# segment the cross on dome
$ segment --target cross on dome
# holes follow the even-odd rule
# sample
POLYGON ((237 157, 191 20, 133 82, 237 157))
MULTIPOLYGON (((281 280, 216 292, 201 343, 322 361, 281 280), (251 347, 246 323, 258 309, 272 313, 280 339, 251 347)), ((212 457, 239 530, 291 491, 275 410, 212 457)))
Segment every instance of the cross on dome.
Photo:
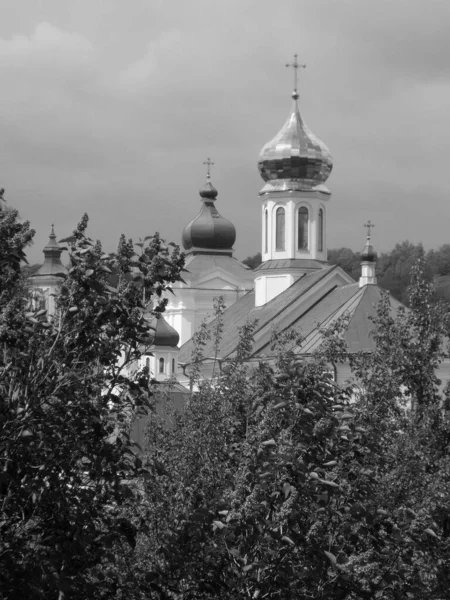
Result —
POLYGON ((209 180, 210 178, 211 168, 215 163, 208 157, 206 161, 203 162, 203 164, 207 166, 207 179, 209 180))
POLYGON ((285 67, 290 68, 292 68, 294 73, 294 90, 292 96, 294 99, 298 99, 299 96, 298 91, 298 69, 301 68, 305 69, 306 68, 306 64, 299 64, 298 61, 298 55, 296 54, 295 53, 293 63, 286 63, 285 67))
POLYGON ((375 227, 374 223, 373 225, 370 219, 362 226, 366 228, 367 228, 367 239, 370 240, 371 236, 371 229, 375 227))

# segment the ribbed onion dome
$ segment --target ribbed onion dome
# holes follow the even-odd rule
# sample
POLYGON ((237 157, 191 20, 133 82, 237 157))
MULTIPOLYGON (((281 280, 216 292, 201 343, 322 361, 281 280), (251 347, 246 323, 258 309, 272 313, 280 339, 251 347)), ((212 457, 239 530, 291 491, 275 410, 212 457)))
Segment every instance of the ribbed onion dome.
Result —
POLYGON ((220 215, 214 204, 216 200, 218 193, 212 184, 208 175, 206 183, 201 189, 199 193, 203 204, 199 214, 187 225, 183 231, 182 238, 182 243, 185 250, 190 254, 232 254, 232 248, 235 242, 236 236, 236 231, 234 225, 229 221, 220 215))
POLYGON ((293 103, 291 114, 277 135, 262 148, 258 162, 260 174, 264 181, 268 182, 262 191, 308 190, 325 183, 329 176, 333 166, 332 157, 326 145, 312 133, 301 117, 298 105, 299 94, 295 90, 292 95, 293 103))
POLYGON ((162 346, 177 347, 180 339, 178 332, 171 326, 166 321, 162 315, 157 319, 156 326, 155 336, 152 344, 155 346, 162 346))
POLYGON ((377 253, 372 244, 371 245, 371 240, 370 236, 367 236, 367 238, 365 246, 362 252, 361 253, 361 262, 376 262, 377 258, 377 253))

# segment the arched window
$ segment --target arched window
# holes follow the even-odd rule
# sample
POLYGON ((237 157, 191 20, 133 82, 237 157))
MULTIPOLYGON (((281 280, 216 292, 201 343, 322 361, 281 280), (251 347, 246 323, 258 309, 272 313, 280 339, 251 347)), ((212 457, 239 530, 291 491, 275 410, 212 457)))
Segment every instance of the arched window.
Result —
POLYGON ((149 370, 150 368, 150 359, 148 356, 145 360, 145 365, 149 370))
POLYGON ((165 362, 163 357, 162 356, 159 360, 159 373, 164 373, 165 371, 165 362))
POLYGON ((176 359, 172 358, 172 374, 176 373, 175 372, 175 360, 176 359))
POLYGON ((324 217, 323 210, 321 207, 318 212, 318 251, 323 251, 323 245, 324 225, 324 217))
POLYGON ((275 251, 285 251, 285 208, 279 207, 276 211, 276 230, 275 251))
POLYGON ((297 231, 298 243, 297 248, 300 250, 308 248, 308 244, 309 242, 308 238, 309 220, 309 215, 307 207, 300 207, 298 210, 298 233, 297 231))
POLYGON ((266 208, 265 212, 264 221, 264 228, 265 250, 264 250, 266 254, 268 251, 268 211, 266 208))

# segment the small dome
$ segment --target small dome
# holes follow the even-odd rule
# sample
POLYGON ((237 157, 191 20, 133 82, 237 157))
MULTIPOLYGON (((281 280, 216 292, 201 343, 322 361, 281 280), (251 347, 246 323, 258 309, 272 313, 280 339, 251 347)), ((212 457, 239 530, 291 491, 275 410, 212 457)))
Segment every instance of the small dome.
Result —
MULTIPOLYGON (((332 157, 326 145, 314 135, 304 122, 300 114, 297 101, 298 95, 295 91, 293 95, 294 102, 292 112, 284 125, 277 135, 262 148, 258 162, 259 173, 265 182, 275 182, 274 189, 281 189, 280 180, 289 180, 297 183, 291 189, 310 189, 322 184, 328 179, 333 166, 332 157)), ((285 183, 282 189, 290 189, 285 183)))
POLYGON ((370 237, 368 237, 366 243, 365 247, 361 253, 361 262, 376 262, 377 258, 377 253, 372 244, 371 245, 370 237))
POLYGON ((152 344, 155 346, 162 346, 177 347, 179 342, 180 337, 177 331, 171 326, 166 321, 162 315, 157 319, 156 326, 155 336, 152 344))
POLYGON ((58 276, 64 276, 67 270, 62 263, 60 258, 63 251, 56 240, 56 236, 54 230, 54 225, 52 225, 48 243, 43 249, 44 257, 44 262, 37 272, 35 276, 47 276, 51 275, 58 276))
POLYGON ((182 236, 182 243, 185 250, 194 253, 212 253, 216 252, 232 254, 232 248, 236 239, 236 231, 234 225, 229 221, 220 215, 214 204, 218 193, 210 181, 209 176, 206 182, 199 192, 203 203, 200 213, 185 227, 182 236))

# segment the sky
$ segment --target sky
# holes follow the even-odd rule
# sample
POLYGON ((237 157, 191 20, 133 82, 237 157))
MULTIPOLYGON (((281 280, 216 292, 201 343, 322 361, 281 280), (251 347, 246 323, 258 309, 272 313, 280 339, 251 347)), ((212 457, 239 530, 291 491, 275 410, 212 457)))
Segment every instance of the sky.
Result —
POLYGON ((216 208, 237 227, 235 255, 241 259, 260 251, 262 181, 257 170, 258 152, 283 126, 291 108, 292 72, 284 66, 296 54, 307 67, 299 73, 300 111, 309 128, 330 147, 335 166, 327 184, 332 193, 328 211, 328 248, 346 246, 359 251, 365 243, 363 224, 369 218, 375 225, 372 242, 379 251, 388 251, 399 241, 423 242, 427 249, 450 242, 450 179, 447 175, 450 161, 450 1, 441 0, 127 0, 2 0, 0 27, 0 187, 6 188, 5 198, 36 230, 35 243, 29 251, 30 262, 40 262, 52 222, 59 237, 68 236, 85 211, 90 216, 89 235, 102 241, 106 251, 114 250, 121 232, 136 241, 157 231, 168 241, 180 243, 182 230, 201 208, 198 192, 205 180, 205 159, 213 159, 212 181, 219 192, 216 208))

